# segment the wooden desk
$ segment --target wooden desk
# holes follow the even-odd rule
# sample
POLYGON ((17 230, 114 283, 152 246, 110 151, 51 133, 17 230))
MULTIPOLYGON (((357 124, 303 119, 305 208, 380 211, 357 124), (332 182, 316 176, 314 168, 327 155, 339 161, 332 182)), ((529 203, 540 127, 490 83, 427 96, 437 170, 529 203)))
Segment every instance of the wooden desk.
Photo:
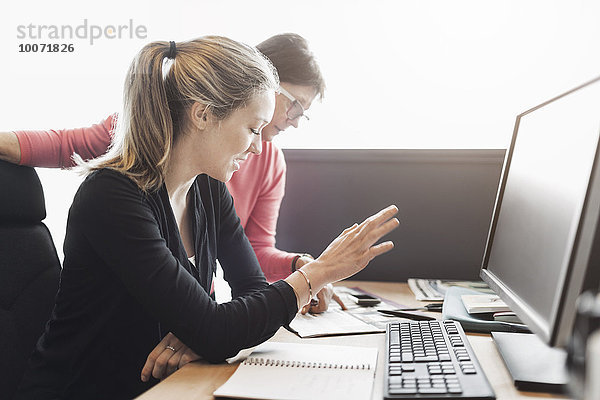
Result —
MULTIPOLYGON (((214 365, 199 361, 187 365, 142 395, 137 399, 146 400, 154 399, 159 400, 171 398, 176 399, 213 399, 212 393, 232 375, 237 366, 224 364, 214 365)), ((486 334, 467 334, 468 338, 499 400, 537 399, 541 398, 568 399, 564 396, 517 391, 514 387, 511 379, 490 336, 486 334)), ((383 395, 384 346, 385 338, 384 334, 359 335, 341 336, 324 338, 302 339, 282 328, 277 333, 271 340, 282 342, 296 342, 347 345, 379 348, 379 354, 372 399, 382 399, 383 395)), ((401 304, 418 306, 422 303, 415 300, 413 294, 405 283, 347 281, 340 284, 348 286, 355 286, 401 304)))

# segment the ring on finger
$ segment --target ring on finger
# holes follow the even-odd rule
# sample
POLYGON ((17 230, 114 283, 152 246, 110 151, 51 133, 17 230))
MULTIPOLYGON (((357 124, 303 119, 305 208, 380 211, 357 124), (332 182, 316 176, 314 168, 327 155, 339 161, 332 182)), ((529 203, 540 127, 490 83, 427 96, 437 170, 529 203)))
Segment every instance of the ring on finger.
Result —
POLYGON ((169 345, 168 345, 164 347, 166 348, 164 349, 168 349, 174 352, 174 353, 178 351, 173 347, 169 345))

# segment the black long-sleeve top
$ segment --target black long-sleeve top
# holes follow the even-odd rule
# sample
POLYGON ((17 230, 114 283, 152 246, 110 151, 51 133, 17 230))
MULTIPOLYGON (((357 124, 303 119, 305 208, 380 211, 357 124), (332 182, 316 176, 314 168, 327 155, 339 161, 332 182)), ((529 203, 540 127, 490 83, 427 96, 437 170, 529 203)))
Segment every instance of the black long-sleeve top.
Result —
POLYGON ((192 225, 196 267, 188 260, 170 204, 165 186, 153 193, 145 194, 127 177, 110 169, 93 172, 82 184, 70 209, 64 246, 65 259, 55 306, 45 332, 37 344, 18 394, 17 399, 108 399, 133 398, 157 382, 141 383, 140 374, 147 357, 165 334, 171 332, 198 354, 211 362, 219 362, 243 349, 269 339, 280 326, 288 324, 297 312, 296 298, 292 288, 284 280, 268 285, 235 213, 233 201, 224 184, 204 175, 198 176, 191 188, 192 225), (217 257, 232 289, 233 301, 218 305, 209 295, 217 257))

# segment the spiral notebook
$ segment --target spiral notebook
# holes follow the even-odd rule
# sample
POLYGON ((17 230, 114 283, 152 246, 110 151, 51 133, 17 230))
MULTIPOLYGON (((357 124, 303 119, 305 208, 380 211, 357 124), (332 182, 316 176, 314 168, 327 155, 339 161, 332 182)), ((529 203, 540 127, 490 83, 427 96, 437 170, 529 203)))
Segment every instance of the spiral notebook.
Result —
POLYGON ((243 361, 228 381, 214 392, 214 397, 230 397, 244 399, 264 399, 291 400, 329 398, 370 400, 377 360, 377 348, 288 343, 266 342, 256 348, 245 361, 243 361))

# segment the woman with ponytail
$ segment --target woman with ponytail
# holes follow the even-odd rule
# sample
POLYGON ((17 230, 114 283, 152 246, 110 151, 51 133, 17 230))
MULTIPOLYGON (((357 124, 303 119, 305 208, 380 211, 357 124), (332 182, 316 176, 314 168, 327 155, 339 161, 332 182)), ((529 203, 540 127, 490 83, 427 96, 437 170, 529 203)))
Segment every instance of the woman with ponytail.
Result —
POLYGON ((16 399, 122 399, 135 397, 188 361, 199 358, 218 363, 246 348, 262 343, 288 322, 325 285, 345 278, 363 269, 372 258, 393 248, 392 242, 375 243, 398 224, 394 205, 343 231, 316 260, 307 263, 284 279, 268 284, 238 218, 225 184, 248 155, 261 153, 261 132, 273 116, 278 79, 269 61, 252 48, 226 38, 210 36, 182 43, 156 42, 146 45, 133 60, 125 81, 124 107, 120 115, 114 143, 107 154, 90 162, 78 161, 87 176, 76 194, 69 213, 64 248, 65 257, 60 284, 51 318, 33 353, 16 399), (219 305, 209 295, 217 256, 232 287, 233 300, 219 305))
MULTIPOLYGON (((325 89, 325 83, 315 57, 304 38, 295 33, 286 33, 273 36, 258 44, 257 49, 270 60, 277 70, 280 80, 280 90, 275 99, 275 110, 272 121, 262 130, 262 155, 252 155, 243 163, 242 167, 226 185, 234 198, 237 213, 268 281, 273 282, 286 277, 295 270, 311 260, 312 256, 305 253, 286 252, 276 248, 275 235, 280 206, 285 193, 286 165, 283 153, 271 140, 289 127, 297 127, 301 119, 309 120, 305 113, 316 98, 322 99, 325 89)), ((87 160, 104 154, 111 143, 118 114, 112 114, 99 123, 86 128, 39 131, 0 132, 0 159, 24 165, 68 168, 74 165, 74 153, 87 160)), ((332 296, 343 307, 343 303, 333 293, 329 284, 316 296, 319 301, 303 308, 302 312, 322 312, 326 310, 332 296)))

